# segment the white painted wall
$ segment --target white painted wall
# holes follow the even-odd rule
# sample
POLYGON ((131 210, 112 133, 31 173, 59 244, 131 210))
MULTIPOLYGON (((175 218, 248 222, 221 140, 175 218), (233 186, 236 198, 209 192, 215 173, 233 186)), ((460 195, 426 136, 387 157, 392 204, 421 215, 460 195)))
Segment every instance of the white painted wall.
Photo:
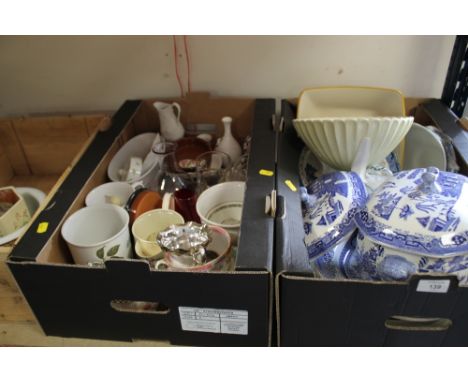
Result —
MULTIPOLYGON (((409 96, 440 97, 454 40, 454 36, 189 36, 192 65, 192 90, 207 90, 219 95, 231 95, 279 98, 297 96, 303 87, 330 85, 371 85, 398 88, 409 96)), ((174 68, 172 36, 85 37, 64 36, 50 37, 5 37, 0 37, 0 115, 47 112, 109 110, 117 108, 125 99, 158 96, 170 96, 179 94, 174 68)), ((178 38, 179 50, 183 54, 182 38, 178 38)))

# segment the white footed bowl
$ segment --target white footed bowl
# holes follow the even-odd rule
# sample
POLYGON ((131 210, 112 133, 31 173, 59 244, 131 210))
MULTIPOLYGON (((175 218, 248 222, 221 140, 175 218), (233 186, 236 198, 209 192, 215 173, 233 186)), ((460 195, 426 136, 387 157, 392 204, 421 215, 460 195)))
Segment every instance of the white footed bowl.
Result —
POLYGON ((379 163, 391 152, 395 149, 408 132, 413 122, 413 117, 357 117, 355 118, 331 118, 309 119, 294 119, 293 124, 299 136, 307 146, 321 161, 338 170, 350 170, 362 137, 370 137, 371 141, 369 164, 379 163))

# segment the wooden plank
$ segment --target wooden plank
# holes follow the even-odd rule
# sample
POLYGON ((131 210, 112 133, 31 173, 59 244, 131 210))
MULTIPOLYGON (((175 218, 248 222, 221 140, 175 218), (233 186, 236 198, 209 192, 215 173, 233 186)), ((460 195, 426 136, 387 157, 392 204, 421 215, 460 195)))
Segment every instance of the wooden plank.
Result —
POLYGON ((45 336, 38 324, 25 322, 19 323, 0 323, 0 346, 65 346, 86 347, 90 346, 101 347, 159 347, 170 346, 169 342, 155 341, 137 340, 132 342, 96 340, 88 339, 66 338, 51 336, 45 336))
POLYGON ((53 187, 61 175, 53 174, 51 175, 28 175, 30 176, 25 175, 21 176, 19 175, 15 176, 11 179, 10 183, 16 187, 33 187, 39 189, 47 194, 53 187))
POLYGON ((0 324, 6 322, 26 322, 24 321, 34 322, 34 316, 17 285, 6 263, 7 258, 7 254, 0 254, 0 324))
POLYGON ((88 137, 88 132, 84 117, 36 117, 34 118, 25 118, 13 120, 13 125, 21 142, 32 173, 37 175, 48 174, 60 174, 69 165, 88 137))
POLYGON ((90 115, 84 117, 86 126, 87 127, 88 135, 91 136, 94 134, 97 128, 101 122, 104 116, 102 115, 90 115))
POLYGON ((0 141, 4 147, 6 154, 9 159, 10 164, 15 174, 20 175, 27 175, 31 174, 31 172, 26 158, 24 153, 24 149, 13 127, 11 120, 7 119, 0 119, 0 141))
POLYGON ((0 186, 6 186, 10 184, 10 181, 14 174, 13 169, 11 166, 10 161, 6 153, 6 151, 2 144, 0 142, 0 186))

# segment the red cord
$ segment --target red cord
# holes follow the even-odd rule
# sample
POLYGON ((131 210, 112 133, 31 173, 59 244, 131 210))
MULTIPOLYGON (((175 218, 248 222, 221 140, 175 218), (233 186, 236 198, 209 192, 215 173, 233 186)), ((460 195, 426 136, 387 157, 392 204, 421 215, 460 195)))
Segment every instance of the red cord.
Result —
POLYGON ((178 57, 177 46, 176 37, 174 34, 173 38, 174 52, 175 63, 175 67, 176 75, 180 90, 181 94, 181 97, 184 97, 183 85, 180 77, 178 65, 178 57))
POLYGON ((191 91, 191 69, 189 53, 188 48, 187 36, 184 36, 184 43, 185 51, 187 66, 188 84, 188 92, 190 95, 191 91))

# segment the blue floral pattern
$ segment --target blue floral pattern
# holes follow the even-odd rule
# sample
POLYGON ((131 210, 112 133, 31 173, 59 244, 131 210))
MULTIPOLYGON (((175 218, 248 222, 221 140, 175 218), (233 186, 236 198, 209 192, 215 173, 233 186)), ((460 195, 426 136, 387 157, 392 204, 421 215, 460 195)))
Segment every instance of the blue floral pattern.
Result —
POLYGON ((450 274, 454 274, 458 277, 460 284, 468 284, 468 254, 464 255, 453 256, 448 258, 424 256, 407 253, 377 244, 372 242, 359 233, 357 243, 356 250, 344 265, 345 271, 345 275, 350 278, 369 280, 400 281, 407 281, 413 273, 428 273, 432 272, 450 274))
POLYGON ((314 198, 315 202, 305 211, 304 218, 304 228, 306 235, 304 240, 308 253, 310 259, 320 255, 338 243, 342 239, 356 228, 354 216, 366 202, 367 198, 367 193, 364 185, 358 175, 352 172, 334 172, 323 176, 309 186, 308 191, 314 198))
POLYGON ((401 172, 385 183, 375 192, 367 204, 356 216, 356 223, 363 233, 377 243, 406 251, 427 255, 450 256, 463 253, 468 253, 468 218, 463 219, 463 227, 461 218, 464 214, 468 214, 468 182, 467 178, 458 174, 442 172, 431 173, 430 169, 417 169, 401 172), (427 182, 431 175, 435 179, 433 184, 427 182))

